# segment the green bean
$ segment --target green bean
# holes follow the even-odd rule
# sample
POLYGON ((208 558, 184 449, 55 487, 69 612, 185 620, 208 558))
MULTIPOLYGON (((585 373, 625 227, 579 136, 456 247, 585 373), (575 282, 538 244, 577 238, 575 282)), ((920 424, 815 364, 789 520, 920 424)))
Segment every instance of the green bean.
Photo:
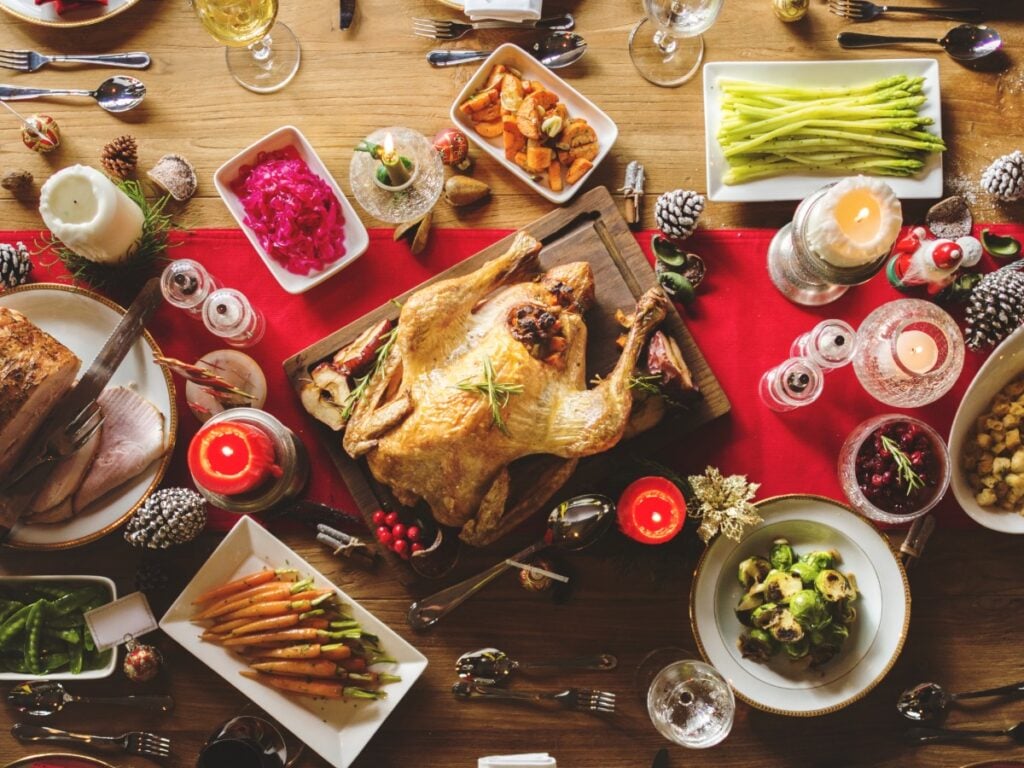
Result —
POLYGON ((43 656, 40 663, 43 674, 50 674, 69 664, 71 659, 68 653, 53 653, 43 656))
POLYGON ((97 600, 102 604, 104 597, 98 594, 94 588, 90 587, 85 587, 69 592, 52 603, 52 612, 57 615, 64 615, 97 600))
POLYGON ((81 636, 77 628, 61 629, 56 628, 44 623, 43 630, 42 628, 44 638, 61 641, 70 645, 81 644, 81 636))
POLYGON ((20 634, 25 627, 32 605, 26 605, 6 620, 0 628, 0 648, 7 646, 20 634))
POLYGON ((69 671, 73 674, 78 674, 82 672, 84 660, 83 645, 79 643, 69 646, 69 671))
POLYGON ((41 627, 42 612, 45 601, 41 600, 32 605, 26 621, 24 649, 25 662, 33 674, 41 674, 43 669, 40 657, 41 627))
POLYGON ((0 625, 19 610, 24 607, 24 604, 18 601, 11 600, 13 601, 4 601, 0 602, 0 625))
POLYGON ((86 650, 91 652, 95 650, 95 644, 90 631, 89 631, 88 627, 83 626, 82 629, 83 643, 86 650))

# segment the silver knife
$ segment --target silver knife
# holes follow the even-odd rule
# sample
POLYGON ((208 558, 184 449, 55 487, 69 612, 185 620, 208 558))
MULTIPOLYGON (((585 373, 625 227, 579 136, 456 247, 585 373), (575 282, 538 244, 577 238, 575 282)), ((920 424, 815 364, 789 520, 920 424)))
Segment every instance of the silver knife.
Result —
MULTIPOLYGON (((27 449, 20 459, 19 466, 35 464, 45 453, 49 442, 67 428, 77 415, 98 397, 137 339, 143 333, 145 324, 162 301, 159 278, 152 278, 147 282, 120 321, 86 372, 66 396, 61 400, 34 435, 27 449)), ((0 493, 0 544, 7 539, 13 527, 24 513, 34 496, 53 468, 53 463, 45 463, 30 471, 14 485, 0 493)), ((12 476, 18 476, 16 467, 12 476)))
POLYGON ((354 19, 355 5, 356 0, 340 0, 340 13, 339 28, 343 30, 350 27, 354 19))

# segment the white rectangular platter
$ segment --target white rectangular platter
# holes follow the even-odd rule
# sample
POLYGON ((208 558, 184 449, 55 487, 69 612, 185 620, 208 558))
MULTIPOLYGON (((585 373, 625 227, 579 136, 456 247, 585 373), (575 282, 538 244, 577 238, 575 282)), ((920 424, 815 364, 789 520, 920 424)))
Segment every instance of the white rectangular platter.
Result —
MULTIPOLYGON (((736 79, 800 87, 850 86, 868 83, 896 75, 923 76, 925 101, 919 113, 934 120, 930 131, 942 136, 939 67, 937 60, 920 58, 846 61, 738 62, 713 62, 705 65, 703 75, 708 199, 718 202, 754 202, 800 200, 838 177, 829 175, 792 174, 727 186, 722 179, 728 167, 716 137, 721 117, 719 79, 736 79)), ((941 155, 932 153, 923 169, 914 177, 881 177, 901 199, 940 198, 943 192, 943 173, 941 155)))

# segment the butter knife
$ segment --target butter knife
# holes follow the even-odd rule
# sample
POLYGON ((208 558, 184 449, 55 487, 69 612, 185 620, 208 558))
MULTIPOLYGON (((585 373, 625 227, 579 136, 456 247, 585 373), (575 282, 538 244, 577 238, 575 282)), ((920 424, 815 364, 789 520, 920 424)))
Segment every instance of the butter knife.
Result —
POLYGON ((340 11, 339 28, 343 30, 349 28, 353 22, 355 9, 355 0, 340 0, 340 11))
MULTIPOLYGON (((162 301, 159 278, 152 278, 147 282, 120 321, 86 372, 67 395, 63 397, 32 438, 27 449, 19 461, 19 466, 35 464, 45 453, 49 442, 67 428, 77 415, 98 397, 137 339, 143 333, 145 324, 162 301)), ((8 538, 13 527, 24 513, 35 494, 46 480, 53 468, 53 463, 44 463, 29 472, 15 484, 0 493, 0 544, 8 538)), ((16 467, 13 476, 19 476, 16 467)))

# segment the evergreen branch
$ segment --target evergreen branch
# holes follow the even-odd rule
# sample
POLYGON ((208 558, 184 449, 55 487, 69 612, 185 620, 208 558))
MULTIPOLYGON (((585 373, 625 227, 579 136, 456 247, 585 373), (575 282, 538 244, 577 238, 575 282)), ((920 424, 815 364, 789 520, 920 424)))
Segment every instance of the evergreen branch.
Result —
POLYGON ((489 358, 485 356, 483 362, 483 380, 474 382, 467 378, 457 383, 457 388, 463 391, 476 393, 485 397, 491 410, 493 424, 497 426, 500 431, 507 436, 511 435, 503 418, 502 410, 509 402, 511 395, 523 393, 523 384, 506 384, 497 381, 493 366, 489 358))
POLYGON ((913 468, 911 461, 905 452, 890 438, 883 435, 881 441, 884 448, 892 455, 897 467, 898 478, 906 484, 907 488, 906 495, 909 496, 918 489, 924 487, 924 483, 920 476, 913 468))

